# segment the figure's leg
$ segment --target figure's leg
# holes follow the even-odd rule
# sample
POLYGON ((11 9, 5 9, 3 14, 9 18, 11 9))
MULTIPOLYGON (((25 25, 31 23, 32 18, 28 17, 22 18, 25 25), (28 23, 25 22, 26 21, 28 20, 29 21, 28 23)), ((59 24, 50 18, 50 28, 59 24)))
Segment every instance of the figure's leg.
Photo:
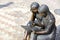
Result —
POLYGON ((56 33, 52 39, 53 40, 55 40, 56 36, 56 33))
POLYGON ((53 40, 55 40, 55 38, 50 39, 53 40))
POLYGON ((27 40, 27 36, 28 36, 26 31, 24 32, 24 36, 23 40, 27 40))
POLYGON ((54 32, 51 40, 55 40, 56 38, 56 28, 53 30, 54 32))
POLYGON ((33 40, 37 40, 37 34, 35 34, 33 38, 33 40))
POLYGON ((24 40, 27 40, 27 38, 30 39, 30 36, 32 31, 31 30, 27 30, 26 32, 25 30, 25 34, 24 37, 25 35, 24 40))
POLYGON ((28 35, 27 40, 30 40, 30 35, 28 35))

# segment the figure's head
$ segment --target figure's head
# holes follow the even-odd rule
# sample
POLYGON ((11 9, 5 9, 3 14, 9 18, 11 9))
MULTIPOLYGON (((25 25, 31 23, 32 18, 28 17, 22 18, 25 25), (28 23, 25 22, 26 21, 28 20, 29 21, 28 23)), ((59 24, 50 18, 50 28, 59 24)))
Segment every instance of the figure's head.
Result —
POLYGON ((41 5, 38 10, 39 13, 45 16, 47 15, 47 12, 49 12, 49 9, 47 5, 41 5))
POLYGON ((37 12, 39 7, 39 4, 37 2, 33 2, 30 7, 32 12, 37 12))

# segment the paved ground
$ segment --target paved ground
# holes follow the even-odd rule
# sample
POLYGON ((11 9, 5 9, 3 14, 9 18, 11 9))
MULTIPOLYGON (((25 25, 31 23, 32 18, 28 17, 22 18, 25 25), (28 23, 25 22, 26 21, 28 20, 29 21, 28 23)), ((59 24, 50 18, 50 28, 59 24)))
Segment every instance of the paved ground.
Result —
POLYGON ((31 3, 36 1, 37 2, 41 5, 44 4, 48 5, 50 10, 54 15, 56 19, 56 23, 58 31, 57 29, 57 35, 56 40, 60 40, 60 25, 59 27, 60 23, 60 19, 59 21, 60 17, 60 15, 56 15, 54 12, 55 9, 59 9, 60 7, 60 3, 59 5, 60 1, 60 0, 0 0, 0 40, 22 40, 22 39, 24 36, 24 29, 20 27, 22 26, 19 25, 26 25, 26 24, 30 19, 31 16, 30 7, 29 7, 31 3))

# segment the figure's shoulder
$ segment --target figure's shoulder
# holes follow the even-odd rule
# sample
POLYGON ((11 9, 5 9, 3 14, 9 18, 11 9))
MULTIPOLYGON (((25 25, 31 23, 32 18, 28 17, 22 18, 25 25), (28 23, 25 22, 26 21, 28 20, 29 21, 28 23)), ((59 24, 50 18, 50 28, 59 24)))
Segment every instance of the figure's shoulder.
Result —
POLYGON ((50 17, 55 18, 53 14, 53 13, 50 12, 49 16, 50 14, 50 17))
POLYGON ((49 16, 51 20, 55 20, 55 18, 53 14, 51 13, 50 12, 49 16))

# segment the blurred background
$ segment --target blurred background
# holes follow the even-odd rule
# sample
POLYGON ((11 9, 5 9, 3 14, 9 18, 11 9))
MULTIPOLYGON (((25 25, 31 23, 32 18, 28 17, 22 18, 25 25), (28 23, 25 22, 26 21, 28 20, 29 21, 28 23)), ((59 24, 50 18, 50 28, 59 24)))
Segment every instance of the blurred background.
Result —
POLYGON ((56 9, 60 9, 60 0, 0 0, 0 40, 22 40, 24 36, 24 32, 25 30, 20 26, 22 25, 26 25, 29 20, 30 20, 32 12, 31 14, 30 9, 30 4, 33 2, 38 2, 40 5, 44 4, 48 5, 48 6, 50 10, 54 15, 56 19, 56 24, 58 31, 57 29, 57 33, 56 36, 57 34, 56 40, 59 40, 60 38, 60 15, 57 14, 53 11, 56 9))

